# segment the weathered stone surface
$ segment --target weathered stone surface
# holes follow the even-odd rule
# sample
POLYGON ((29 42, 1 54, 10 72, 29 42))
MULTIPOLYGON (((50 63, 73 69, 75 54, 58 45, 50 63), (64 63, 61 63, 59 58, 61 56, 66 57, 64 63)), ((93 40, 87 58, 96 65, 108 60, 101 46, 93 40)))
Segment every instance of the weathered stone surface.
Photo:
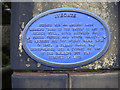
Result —
POLYGON ((35 16, 47 10, 55 8, 69 7, 78 8, 90 11, 90 12, 94 13, 102 18, 108 25, 110 29, 111 35, 111 43, 108 51, 101 58, 94 62, 90 64, 80 67, 74 69, 74 70, 81 69, 109 69, 118 68, 118 30, 118 4, 113 2, 114 3, 110 2, 37 2, 33 3, 14 3, 13 6, 12 23, 11 40, 11 60, 12 68, 15 69, 21 69, 38 70, 42 69, 47 70, 61 70, 57 68, 52 68, 47 66, 41 65, 43 64, 38 63, 30 58, 24 51, 22 47, 21 36, 22 38, 22 31, 29 20, 35 16))
POLYGON ((14 73, 12 76, 12 88, 67 88, 68 84, 68 79, 67 74, 57 74, 43 73, 14 73))
POLYGON ((70 74, 70 88, 118 88, 119 87, 118 84, 119 86, 118 82, 120 79, 118 77, 118 72, 114 73, 105 73, 99 74, 101 73, 94 74, 90 73, 92 74, 87 73, 89 74, 83 74, 77 73, 79 74, 73 73, 75 74, 70 74))
POLYGON ((1 55, 0 53, 0 57, 2 61, 2 66, 6 66, 10 61, 10 55, 9 57, 10 53, 9 50, 10 52, 10 25, 6 25, 2 26, 2 30, 1 28, 2 32, 2 39, 1 37, 2 41, 1 39, 2 43, 1 46, 2 44, 2 53, 1 55), (1 56, 2 55, 2 58, 1 56))
POLYGON ((10 43, 10 26, 9 25, 5 25, 3 26, 2 27, 2 45, 4 46, 5 45, 9 45, 10 43))

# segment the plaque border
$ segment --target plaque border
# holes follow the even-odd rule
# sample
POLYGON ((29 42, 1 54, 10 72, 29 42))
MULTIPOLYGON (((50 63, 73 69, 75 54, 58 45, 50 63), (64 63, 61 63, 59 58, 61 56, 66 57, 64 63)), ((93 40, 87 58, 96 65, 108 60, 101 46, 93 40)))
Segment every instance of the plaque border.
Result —
POLYGON ((66 7, 68 8, 58 8, 49 10, 42 13, 36 16, 29 21, 25 27, 22 33, 22 45, 26 53, 33 59, 38 62, 43 63, 41 64, 46 64, 47 66, 58 67, 72 68, 73 67, 82 66, 90 63, 95 61, 101 57, 101 56, 105 54, 109 47, 111 42, 110 43, 111 39, 110 30, 108 26, 104 21, 104 20, 95 14, 91 12, 81 9, 77 8, 70 8, 66 7), (61 64, 51 63, 46 61, 34 56, 31 52, 27 49, 25 40, 26 40, 25 36, 30 25, 40 18, 52 13, 59 12, 61 11, 69 11, 81 13, 88 15, 96 19, 97 20, 103 25, 107 32, 108 38, 106 45, 102 51, 97 55, 92 58, 88 59, 85 59, 87 60, 82 62, 71 64, 61 64))

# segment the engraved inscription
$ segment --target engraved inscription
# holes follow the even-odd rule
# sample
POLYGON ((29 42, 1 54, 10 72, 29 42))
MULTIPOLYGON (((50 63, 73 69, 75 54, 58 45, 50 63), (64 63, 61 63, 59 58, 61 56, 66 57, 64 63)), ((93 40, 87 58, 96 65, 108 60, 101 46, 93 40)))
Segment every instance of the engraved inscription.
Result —
MULTIPOLYGON (((32 43, 36 44, 34 46, 36 47, 31 47, 31 51, 47 51, 44 54, 48 55, 50 59, 60 59, 62 60, 64 58, 76 58, 83 59, 81 58, 86 57, 92 53, 94 52, 91 50, 101 50, 100 46, 97 45, 99 41, 99 43, 104 43, 104 39, 106 39, 106 35, 102 34, 104 35, 100 36, 99 33, 102 27, 98 27, 100 28, 94 26, 94 23, 86 23, 88 24, 80 23, 68 23, 70 24, 62 23, 64 24, 56 23, 52 23, 44 24, 46 23, 41 23, 40 22, 39 27, 30 28, 30 32, 32 33, 32 36, 26 36, 27 39, 28 37, 28 42, 26 43, 32 43), (69 56, 67 55, 73 55, 73 57, 69 56), (56 51, 54 52, 49 52, 51 51, 56 51), (81 56, 76 56, 76 55, 80 55, 81 56), (60 27, 63 26, 65 27, 60 27), (34 39, 29 39, 32 38, 34 39), (60 56, 63 55, 65 56, 60 56), (53 26, 55 27, 52 27, 53 26), (62 43, 59 43, 60 42, 62 43)), ((43 55, 43 53, 40 53, 40 55, 43 55)), ((61 16, 59 15, 58 15, 59 17, 61 16)), ((56 17, 57 19, 57 16, 56 17)))

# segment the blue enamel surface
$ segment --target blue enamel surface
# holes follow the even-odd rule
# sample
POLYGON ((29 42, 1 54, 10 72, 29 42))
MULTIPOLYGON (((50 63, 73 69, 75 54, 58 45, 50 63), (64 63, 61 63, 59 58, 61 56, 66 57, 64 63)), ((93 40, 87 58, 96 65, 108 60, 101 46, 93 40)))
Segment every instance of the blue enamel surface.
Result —
MULTIPOLYGON (((107 24, 99 17, 92 13, 85 10, 74 8, 58 8, 56 9, 49 10, 40 14, 29 21, 25 28, 23 32, 23 47, 29 56, 36 60, 36 61, 46 64, 41 61, 37 60, 36 57, 46 62, 54 64, 65 65, 70 65, 84 62, 89 60, 93 58, 99 54, 101 52, 103 53, 97 57, 89 62, 86 63, 86 64, 91 62, 102 56, 106 51, 109 48, 105 46, 108 45, 109 47, 109 30, 107 24), (49 56, 57 55, 55 54, 58 52, 68 52, 72 54, 64 55, 58 55, 60 56, 64 56, 64 58, 49 58, 49 56), (76 16, 75 18, 71 17, 65 17, 55 18, 56 15, 62 13, 71 14, 76 14, 76 16), (46 51, 39 50, 37 51, 32 51, 31 48, 54 48, 54 50, 46 51), (82 40, 87 39, 86 36, 94 36, 95 38, 87 38, 92 40, 92 42, 85 42, 82 40), (44 31, 30 31, 31 28, 44 28, 44 31), (39 43, 35 43, 35 40, 45 40, 45 39, 49 41, 49 43, 42 43, 44 42, 39 43), (65 40, 67 41, 63 42, 60 41, 64 38, 61 38, 66 35, 64 35, 61 33, 65 33, 66 31, 68 34, 66 36, 70 38, 64 39, 65 40), (46 16, 41 17, 40 16, 46 13, 48 13, 55 10, 59 10, 61 9, 64 11, 59 11, 45 15, 46 16), (83 11, 91 14, 92 16, 82 13, 74 11, 71 10, 75 10, 74 9, 81 11, 83 11), (59 36, 59 39, 50 39, 46 37, 49 36, 59 36), (43 27, 39 25, 41 24, 52 24, 52 26, 47 27, 43 27), (71 26, 69 25, 74 24, 77 23, 82 23, 83 25, 81 26, 71 26), (33 39, 34 36, 41 36, 45 38, 43 39, 33 39), (98 34, 94 34, 92 33, 96 30, 92 30, 92 28, 98 28, 97 33, 98 31, 98 34), (86 32, 88 31, 90 33, 88 34, 76 34, 74 33, 82 32, 86 32), (34 35, 33 32, 36 32, 45 33, 44 35, 38 34, 40 35, 34 35), (59 27, 62 28, 62 30, 58 29, 58 27, 55 27, 54 24, 58 24, 62 25, 59 27), (83 43, 87 46, 76 46, 76 44, 81 44, 79 43, 83 43), (57 30, 52 31, 48 31, 48 28, 54 28, 57 30), (85 48, 82 50, 75 50, 71 48, 85 48), (95 25, 93 26, 86 26, 84 25, 88 24, 92 23, 95 25), (73 28, 83 28, 83 30, 73 30, 73 28), (72 36, 82 36, 82 38, 72 38, 72 36), (79 40, 79 42, 69 42, 69 40, 79 40), (63 46, 60 44, 70 44, 73 46, 63 46), (51 44, 51 46, 49 47, 42 46, 45 44, 51 44), (102 42, 96 42, 96 39, 99 39, 104 41, 102 42), (56 35, 48 35, 49 32, 52 32, 56 35), (50 52, 53 52, 53 55, 48 55, 46 54, 50 52), (90 54, 89 55, 85 55, 84 52, 90 52, 90 54), (96 46, 89 46, 89 43, 92 43, 96 46), (100 50, 95 50, 95 47, 100 47, 100 50), (98 20, 99 18, 102 22, 103 21, 105 26, 103 26, 103 24, 98 20), (66 50, 63 50, 59 51, 58 48, 63 48, 66 50), (74 58, 74 56, 79 56, 82 58, 74 58), (69 30, 64 30, 64 28, 68 28, 67 27, 71 29, 69 30), (32 43, 28 43, 28 40, 32 40, 32 43), (56 43, 51 41, 56 40, 59 41, 56 43), (88 50, 88 46, 92 48, 92 50, 88 50), (77 55, 75 55, 75 52, 81 52, 77 55), (65 9, 70 9, 71 11, 65 11, 65 9), (25 48, 24 43, 26 43, 26 47, 28 48, 25 48), (104 40, 103 36, 107 36, 106 37, 104 40), (89 30, 86 30, 86 28, 90 28, 89 30), (41 52, 46 52, 43 54, 41 54, 41 52), (93 16, 96 16, 98 19, 97 19, 93 16), (64 24, 67 24, 67 26, 64 26, 64 24), (30 37, 30 39, 27 39, 27 37, 30 37), (72 58, 68 58, 69 55, 72 58), (107 28, 107 30, 106 31, 105 25, 107 28), (39 19, 35 20, 37 17, 39 19), (32 57, 30 54, 30 53, 33 55, 32 57), (32 24, 28 24, 32 22, 32 24), (99 28, 103 28, 102 30, 99 28), (40 46, 37 45, 40 44, 40 46), (104 51, 104 52, 101 51, 105 50, 104 51), (27 27, 27 31, 26 29, 27 27)), ((63 67, 61 66, 51 65, 49 66, 58 67, 63 67)), ((66 66, 67 69, 70 66, 66 66)), ((48 63, 47 65, 49 65, 48 63)), ((78 64, 77 66, 79 66, 78 64)))

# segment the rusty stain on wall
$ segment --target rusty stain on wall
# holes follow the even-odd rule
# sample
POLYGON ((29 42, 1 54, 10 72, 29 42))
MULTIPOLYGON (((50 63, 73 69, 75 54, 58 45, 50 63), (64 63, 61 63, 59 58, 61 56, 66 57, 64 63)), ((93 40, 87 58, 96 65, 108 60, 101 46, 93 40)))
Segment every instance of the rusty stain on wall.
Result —
MULTIPOLYGON (((23 52, 22 45, 22 30, 20 30, 19 39, 19 45, 18 49, 20 52, 21 54, 23 52)), ((21 56, 21 55, 20 54, 20 56, 21 56)))

